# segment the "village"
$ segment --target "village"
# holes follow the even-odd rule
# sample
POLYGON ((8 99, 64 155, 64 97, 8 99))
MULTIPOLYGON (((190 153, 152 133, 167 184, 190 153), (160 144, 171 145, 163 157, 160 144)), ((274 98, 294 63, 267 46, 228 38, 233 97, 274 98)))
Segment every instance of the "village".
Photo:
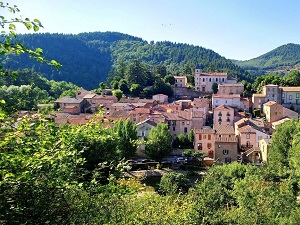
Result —
MULTIPOLYGON (((52 120, 58 125, 65 124, 86 124, 98 110, 102 110, 102 117, 108 124, 120 119, 124 120, 128 119, 137 125, 137 133, 140 140, 147 136, 152 128, 159 123, 167 123, 174 140, 179 134, 188 135, 192 129, 194 136, 192 152, 201 152, 206 156, 204 160, 209 164, 218 164, 231 163, 237 161, 258 165, 268 161, 268 152, 272 139, 272 133, 277 129, 279 125, 289 120, 298 118, 300 87, 283 87, 271 84, 263 86, 261 94, 255 93, 250 97, 241 97, 245 86, 225 73, 210 73, 202 72, 199 66, 196 66, 194 90, 190 90, 186 76, 174 76, 175 80, 174 89, 175 100, 171 102, 168 96, 163 94, 152 95, 152 99, 144 99, 128 97, 123 97, 118 101, 117 97, 113 96, 111 90, 103 90, 101 95, 82 89, 77 92, 75 98, 66 96, 56 100, 53 105, 60 110, 51 115, 52 120), (214 95, 213 84, 218 84, 217 92, 214 95)), ((144 151, 146 147, 140 142, 136 153, 138 157, 145 157, 144 151)), ((184 149, 173 149, 172 155, 181 156, 184 149)))

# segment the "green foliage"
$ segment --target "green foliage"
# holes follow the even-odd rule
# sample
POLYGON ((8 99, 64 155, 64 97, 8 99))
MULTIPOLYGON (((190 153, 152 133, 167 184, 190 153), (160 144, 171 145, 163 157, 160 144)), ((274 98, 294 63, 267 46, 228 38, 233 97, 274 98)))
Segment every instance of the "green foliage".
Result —
POLYGON ((122 98, 123 94, 123 91, 119 89, 117 89, 113 91, 113 96, 117 97, 118 101, 122 98))
POLYGON ((188 191, 189 187, 188 183, 189 183, 188 179, 181 173, 171 172, 163 175, 159 184, 159 192, 163 194, 167 194, 172 195, 178 193, 185 193, 188 191))
POLYGON ((118 136, 119 140, 117 148, 119 149, 121 159, 123 158, 128 159, 134 156, 136 152, 137 148, 137 129, 136 124, 134 124, 128 119, 125 121, 121 120, 117 121, 114 125, 113 130, 118 136))
POLYGON ((189 149, 187 149, 183 151, 182 154, 183 156, 187 157, 191 157, 193 154, 191 150, 189 149))
MULTIPOLYGON (((40 48, 29 48, 24 45, 16 39, 17 35, 17 25, 24 25, 28 30, 32 30, 35 32, 39 31, 39 29, 43 27, 41 23, 38 19, 31 20, 28 18, 23 19, 20 15, 19 18, 15 17, 15 14, 19 14, 20 10, 16 5, 11 5, 8 3, 0 2, 0 7, 6 10, 12 14, 11 18, 5 18, 2 14, 0 17, 0 25, 2 28, 1 34, 0 49, 0 55, 5 55, 10 54, 17 55, 17 56, 23 53, 27 53, 30 57, 35 59, 39 62, 44 62, 48 64, 57 68, 58 69, 62 65, 54 60, 48 60, 44 58, 43 54, 43 50, 40 48)), ((1 76, 5 72, 1 65, 1 76)))
POLYGON ((175 84, 175 80, 174 76, 170 75, 167 75, 164 79, 165 83, 170 83, 168 84, 174 85, 175 84))
POLYGON ((216 94, 218 91, 218 84, 217 83, 213 83, 212 86, 213 93, 216 94))
POLYGON ((138 84, 132 84, 130 90, 133 95, 139 97, 140 94, 142 90, 142 87, 138 84))
POLYGON ((238 65, 247 70, 252 71, 259 72, 262 74, 266 73, 266 71, 271 70, 273 70, 279 68, 282 72, 282 67, 287 67, 294 66, 298 63, 300 59, 299 55, 300 51, 300 45, 291 43, 289 44, 283 45, 271 51, 256 58, 250 60, 242 61, 234 61, 234 63, 238 65))
POLYGON ((7 121, 5 126, 1 126, 0 135, 2 138, 0 142, 0 165, 1 169, 0 174, 0 220, 5 224, 21 224, 25 222, 28 224, 43 224, 49 221, 54 224, 59 223, 67 218, 70 210, 65 198, 69 191, 78 186, 77 167, 82 165, 83 161, 78 155, 77 151, 72 147, 71 142, 70 135, 72 131, 68 129, 57 129, 54 124, 44 119, 28 117, 22 120, 19 120, 17 124, 12 122, 7 121))
POLYGON ((167 124, 161 123, 160 122, 157 126, 151 129, 146 143, 145 150, 145 154, 150 158, 156 160, 161 161, 162 158, 170 154, 172 150, 172 136, 168 128, 167 124))
POLYGON ((64 65, 59 72, 48 67, 31 61, 28 57, 22 56, 18 58, 11 55, 2 60, 3 65, 6 65, 13 69, 18 69, 21 67, 26 67, 33 68, 37 71, 45 74, 46 78, 58 81, 64 80, 85 88, 90 90, 97 88, 99 83, 107 80, 108 85, 115 77, 127 79, 129 87, 134 83, 138 83, 143 87, 153 85, 155 75, 159 75, 163 79, 167 74, 178 75, 188 75, 188 82, 193 84, 193 74, 196 64, 202 65, 205 72, 211 70, 228 72, 230 76, 236 77, 242 80, 254 80, 254 78, 230 61, 210 50, 197 46, 168 42, 156 42, 153 46, 140 38, 114 32, 91 32, 89 33, 81 33, 76 35, 70 34, 30 34, 18 35, 18 41, 30 47, 35 48, 39 47, 45 49, 45 57, 49 58, 54 57, 64 65))
POLYGON ((254 117, 260 117, 261 115, 261 109, 254 109, 253 112, 254 117))
POLYGON ((6 102, 1 107, 4 111, 8 113, 12 113, 21 110, 37 110, 37 103, 50 103, 52 102, 61 96, 71 96, 75 97, 75 93, 80 88, 71 83, 68 83, 64 81, 58 82, 52 80, 50 81, 45 78, 41 75, 33 71, 28 69, 16 71, 15 72, 17 76, 14 78, 14 72, 8 70, 8 76, 0 76, 0 96, 6 102))

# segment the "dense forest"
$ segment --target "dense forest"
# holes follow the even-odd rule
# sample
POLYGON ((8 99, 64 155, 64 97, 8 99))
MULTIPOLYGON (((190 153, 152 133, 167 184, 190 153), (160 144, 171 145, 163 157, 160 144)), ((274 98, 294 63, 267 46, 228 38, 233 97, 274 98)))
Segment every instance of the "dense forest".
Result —
POLYGON ((180 74, 182 75, 193 74, 194 69, 197 64, 201 65, 204 71, 223 71, 227 72, 232 76, 244 80, 252 81, 255 77, 252 77, 238 66, 213 51, 197 46, 186 44, 173 43, 168 41, 160 42, 148 42, 136 37, 125 34, 113 32, 93 32, 91 33, 81 33, 76 35, 70 34, 51 34, 47 33, 41 34, 30 34, 18 35, 17 40, 27 46, 34 49, 38 47, 44 50, 43 55, 47 58, 54 58, 63 65, 59 70, 34 61, 25 55, 16 56, 11 54, 7 54, 1 57, 1 63, 4 67, 12 69, 29 68, 41 73, 48 79, 71 82, 81 87, 88 89, 92 89, 97 88, 100 82, 105 82, 108 76, 113 74, 121 63, 128 64, 135 60, 147 64, 150 71, 154 65, 161 65, 166 67, 168 73, 173 75, 180 74))
POLYGON ((5 102, 5 104, 0 104, 0 110, 9 114, 22 110, 37 110, 37 104, 46 103, 52 103, 57 99, 62 96, 74 96, 79 87, 69 82, 63 81, 59 81, 49 80, 32 70, 26 69, 21 70, 13 71, 7 71, 7 76, 0 76, 0 94, 1 100, 5 102))
POLYGON ((290 43, 290 44, 283 45, 271 51, 256 58, 250 60, 242 61, 232 60, 235 64, 252 73, 252 74, 256 74, 260 75, 265 74, 271 72, 285 73, 291 70, 300 68, 300 44, 294 44, 290 43))

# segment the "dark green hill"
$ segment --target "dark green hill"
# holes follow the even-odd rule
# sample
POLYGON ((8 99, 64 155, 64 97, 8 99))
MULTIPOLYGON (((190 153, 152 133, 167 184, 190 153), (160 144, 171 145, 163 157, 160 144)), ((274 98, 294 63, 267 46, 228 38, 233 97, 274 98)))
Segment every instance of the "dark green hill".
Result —
POLYGON ((192 74, 196 64, 202 65, 204 71, 224 71, 241 80, 252 80, 249 74, 234 64, 229 60, 210 50, 197 46, 167 42, 147 42, 142 39, 125 34, 114 32, 93 32, 91 33, 81 33, 76 35, 66 34, 33 34, 19 35, 17 39, 28 47, 35 48, 39 47, 43 49, 45 57, 50 59, 54 59, 63 64, 62 68, 58 71, 46 65, 35 62, 24 55, 18 56, 5 56, 1 63, 7 68, 13 69, 28 68, 32 68, 36 71, 42 73, 46 78, 60 81, 64 80, 85 88, 90 89, 97 88, 101 81, 105 81, 109 73, 114 70, 119 62, 128 63, 136 59, 147 64, 151 67, 159 64, 167 67, 168 73, 177 74, 192 74))
POLYGON ((267 53, 256 58, 250 60, 242 61, 233 60, 234 63, 239 66, 246 70, 250 71, 263 73, 274 72, 281 72, 285 73, 291 70, 295 69, 299 69, 300 57, 300 44, 294 44, 290 43, 290 44, 283 45, 267 53))

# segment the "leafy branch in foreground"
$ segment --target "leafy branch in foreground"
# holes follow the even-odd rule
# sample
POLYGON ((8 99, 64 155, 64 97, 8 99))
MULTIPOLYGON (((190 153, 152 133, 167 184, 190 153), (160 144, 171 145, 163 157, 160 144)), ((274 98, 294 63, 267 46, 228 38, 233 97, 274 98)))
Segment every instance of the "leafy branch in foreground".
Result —
MULTIPOLYGON (((28 18, 23 19, 21 18, 12 18, 6 19, 1 12, 0 17, 0 25, 2 28, 0 39, 0 55, 11 54, 19 55, 23 53, 27 53, 30 57, 35 59, 39 62, 43 63, 47 63, 49 65, 53 66, 57 69, 61 67, 61 64, 54 60, 49 60, 43 57, 43 51, 41 48, 31 49, 25 46, 21 43, 16 40, 17 35, 16 34, 16 30, 17 24, 21 24, 25 26, 29 30, 33 30, 34 32, 38 32, 40 28, 44 28, 41 23, 38 19, 31 20, 28 18)), ((15 14, 20 12, 19 8, 15 5, 11 6, 7 3, 0 2, 0 8, 8 10, 10 13, 15 14)), ((0 67, 1 71, 4 67, 0 67)))

